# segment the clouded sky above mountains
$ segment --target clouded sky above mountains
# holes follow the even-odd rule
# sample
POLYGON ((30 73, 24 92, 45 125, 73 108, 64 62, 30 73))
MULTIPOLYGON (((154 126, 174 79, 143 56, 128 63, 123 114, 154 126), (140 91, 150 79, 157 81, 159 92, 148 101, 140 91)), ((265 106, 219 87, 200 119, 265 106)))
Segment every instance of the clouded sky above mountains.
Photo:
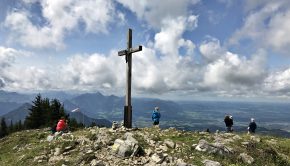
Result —
POLYGON ((46 0, 0 0, 0 86, 3 90, 27 92, 32 91, 50 90, 94 92, 99 91, 109 94, 123 95, 125 91, 125 58, 117 56, 117 51, 126 48, 126 35, 129 27, 133 29, 133 46, 142 45, 144 51, 133 54, 133 96, 151 96, 163 98, 190 99, 218 98, 223 99, 290 99, 290 0, 247 0, 243 1, 235 0, 169 0, 165 1, 131 0, 64 0, 60 1, 46 0))

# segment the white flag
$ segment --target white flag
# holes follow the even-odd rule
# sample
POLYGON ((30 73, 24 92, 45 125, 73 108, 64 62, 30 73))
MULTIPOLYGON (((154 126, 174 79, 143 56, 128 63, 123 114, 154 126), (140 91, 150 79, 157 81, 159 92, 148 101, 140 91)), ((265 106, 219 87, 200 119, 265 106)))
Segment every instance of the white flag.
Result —
POLYGON ((72 112, 80 112, 80 110, 81 109, 77 108, 71 111, 72 112))

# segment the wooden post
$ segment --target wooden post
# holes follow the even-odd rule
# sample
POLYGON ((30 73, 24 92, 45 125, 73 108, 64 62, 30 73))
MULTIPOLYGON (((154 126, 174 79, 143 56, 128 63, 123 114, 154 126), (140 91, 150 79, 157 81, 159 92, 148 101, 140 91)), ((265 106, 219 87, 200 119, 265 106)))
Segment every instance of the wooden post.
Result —
POLYGON ((126 63, 126 96, 124 110, 124 126, 127 128, 131 128, 132 126, 132 114, 131 95, 131 88, 132 70, 132 53, 137 52, 142 50, 142 46, 140 46, 137 48, 132 49, 132 29, 130 29, 128 30, 128 34, 127 49, 125 50, 120 51, 119 50, 118 55, 121 56, 125 55, 126 63))

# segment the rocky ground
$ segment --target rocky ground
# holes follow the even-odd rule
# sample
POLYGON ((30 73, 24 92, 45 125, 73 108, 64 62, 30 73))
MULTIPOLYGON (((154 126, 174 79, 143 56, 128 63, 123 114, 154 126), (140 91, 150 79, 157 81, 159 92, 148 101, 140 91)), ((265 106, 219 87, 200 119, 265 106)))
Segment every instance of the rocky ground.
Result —
POLYGON ((254 135, 256 136, 237 133, 222 133, 190 132, 180 131, 173 128, 162 130, 157 128, 128 129, 115 127, 111 128, 102 128, 94 127, 83 129, 73 132, 65 133, 61 135, 54 136, 52 140, 49 140, 50 133, 47 129, 29 130, 16 133, 0 140, 0 165, 55 165, 64 166, 77 165, 98 166, 139 165, 152 166, 156 165, 169 166, 187 166, 192 165, 201 166, 240 166, 244 165, 279 166, 290 165, 290 139, 254 135))

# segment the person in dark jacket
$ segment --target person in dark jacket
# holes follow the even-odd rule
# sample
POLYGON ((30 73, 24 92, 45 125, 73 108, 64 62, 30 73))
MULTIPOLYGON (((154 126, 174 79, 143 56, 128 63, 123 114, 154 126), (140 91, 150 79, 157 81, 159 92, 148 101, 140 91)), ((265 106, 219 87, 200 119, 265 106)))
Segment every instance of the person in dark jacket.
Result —
POLYGON ((159 111, 159 107, 155 107, 155 108, 152 113, 152 117, 153 125, 155 126, 159 125, 159 120, 161 117, 161 115, 159 111))
POLYGON ((248 134, 252 134, 256 132, 255 131, 257 127, 256 122, 255 124, 255 119, 253 118, 251 118, 251 122, 249 123, 248 130, 248 134))
POLYGON ((224 119, 225 124, 226 126, 227 132, 232 132, 233 130, 232 125, 233 127, 233 117, 230 115, 226 115, 224 119))

